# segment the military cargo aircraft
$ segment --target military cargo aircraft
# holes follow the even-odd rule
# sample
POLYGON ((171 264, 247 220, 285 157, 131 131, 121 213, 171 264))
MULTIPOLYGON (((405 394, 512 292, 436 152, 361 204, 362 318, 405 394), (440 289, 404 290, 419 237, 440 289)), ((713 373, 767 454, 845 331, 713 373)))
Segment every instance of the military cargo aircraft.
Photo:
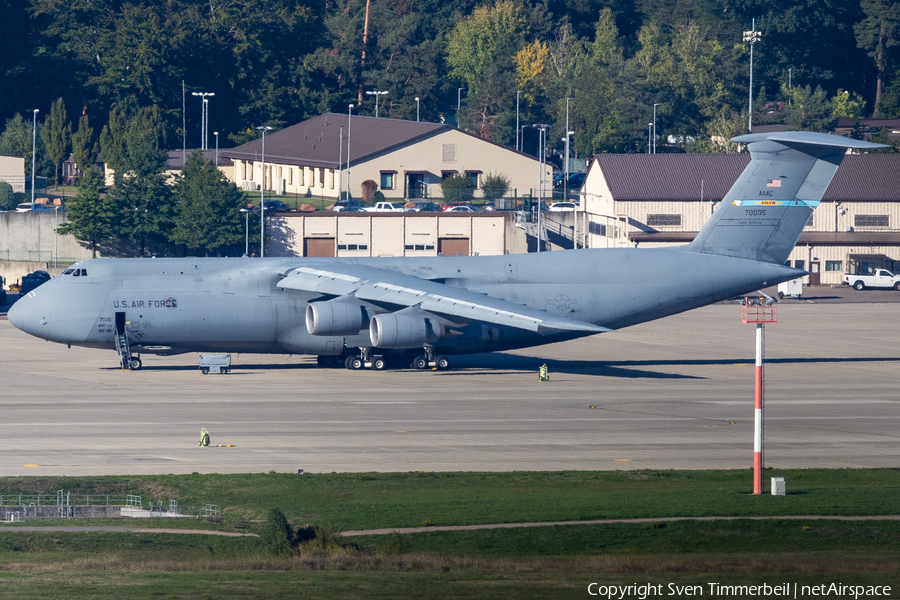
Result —
POLYGON ((123 368, 140 369, 140 353, 173 354, 196 352, 316 354, 320 366, 342 364, 350 369, 399 367, 448 369, 452 355, 523 348, 601 333, 696 308, 807 274, 784 265, 812 212, 821 199, 848 148, 862 150, 883 146, 836 136, 806 132, 740 135, 734 141, 748 146, 752 160, 694 240, 685 246, 651 249, 589 249, 502 256, 410 258, 254 258, 98 259, 81 261, 17 302, 7 314, 12 325, 30 334, 64 344, 117 350, 123 368))

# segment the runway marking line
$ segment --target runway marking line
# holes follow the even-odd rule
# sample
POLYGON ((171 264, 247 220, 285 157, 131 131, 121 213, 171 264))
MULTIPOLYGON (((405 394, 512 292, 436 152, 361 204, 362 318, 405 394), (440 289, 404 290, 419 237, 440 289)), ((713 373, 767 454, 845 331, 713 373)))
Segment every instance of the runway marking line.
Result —
POLYGON ((39 465, 33 464, 24 464, 23 467, 35 468, 40 466, 39 465))

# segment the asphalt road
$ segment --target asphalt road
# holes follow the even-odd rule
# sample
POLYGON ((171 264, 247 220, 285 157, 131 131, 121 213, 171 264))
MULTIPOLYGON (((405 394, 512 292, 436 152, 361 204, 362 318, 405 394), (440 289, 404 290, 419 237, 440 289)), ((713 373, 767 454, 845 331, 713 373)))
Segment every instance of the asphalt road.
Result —
MULTIPOLYGON (((457 370, 442 372, 387 371, 379 372, 316 368, 312 357, 235 355, 230 375, 200 375, 195 356, 143 357, 145 368, 138 372, 120 371, 115 352, 70 348, 32 338, 0 320, 0 453, 4 475, 59 475, 297 471, 528 470, 678 468, 751 468, 753 444, 754 325, 741 324, 738 304, 719 304, 678 316, 582 340, 505 354, 460 357, 457 370), (198 447, 201 426, 210 430, 212 444, 234 444, 234 448, 198 447), (539 384, 537 370, 543 362, 549 365, 551 381, 539 384)), ((896 304, 814 301, 782 301, 777 324, 766 327, 766 464, 772 467, 900 467, 900 321, 896 304)))

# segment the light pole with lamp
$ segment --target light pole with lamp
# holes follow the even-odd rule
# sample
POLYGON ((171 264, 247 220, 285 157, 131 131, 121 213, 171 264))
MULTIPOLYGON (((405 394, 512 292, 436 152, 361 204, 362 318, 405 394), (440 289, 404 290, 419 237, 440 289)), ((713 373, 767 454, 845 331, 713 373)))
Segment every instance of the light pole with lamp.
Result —
POLYGON ((757 32, 755 29, 755 17, 752 21, 752 26, 751 31, 747 31, 743 32, 743 41, 749 43, 750 47, 750 71, 749 96, 748 132, 752 132, 752 101, 753 79, 753 45, 761 39, 761 32, 757 32))
POLYGON ((521 149, 520 151, 524 153, 524 131, 527 126, 528 125, 523 125, 521 128, 522 132, 521 137, 521 149))
POLYGON ((651 122, 652 123, 648 123, 648 154, 652 154, 652 131, 653 123, 651 122))
POLYGON ((538 241, 537 248, 538 254, 541 250, 542 241, 541 212, 541 205, 543 196, 544 176, 544 158, 545 138, 547 129, 549 129, 549 125, 545 124, 534 124, 532 127, 539 130, 539 143, 538 147, 539 151, 538 155, 539 161, 539 180, 538 191, 537 214, 538 241))
POLYGON ((264 221, 265 210, 264 203, 264 189, 266 181, 265 162, 265 134, 272 129, 270 126, 259 126, 255 128, 262 132, 262 166, 260 192, 261 192, 260 209, 261 240, 260 241, 260 258, 264 257, 264 232, 265 228, 264 221))
POLYGON ((378 118, 378 96, 385 95, 389 92, 385 91, 366 91, 366 94, 375 96, 375 118, 378 118))
POLYGON ((191 94, 202 98, 201 127, 201 150, 207 150, 206 136, 207 138, 206 129, 208 122, 208 97, 214 96, 216 93, 198 92, 194 92, 191 94))
POLYGON ((354 108, 354 104, 350 103, 348 111, 348 132, 347 139, 348 143, 347 160, 347 197, 348 201, 351 197, 350 188, 350 153, 351 133, 351 129, 352 109, 354 108))
POLYGON ((32 208, 34 207, 35 199, 35 181, 36 159, 36 117, 40 109, 33 109, 33 138, 32 163, 31 192, 32 190, 31 198, 32 208))
POLYGON ((245 256, 249 256, 249 216, 250 210, 246 208, 243 208, 238 211, 245 214, 245 256))
POLYGON ((520 151, 519 144, 519 102, 521 91, 517 91, 516 94, 516 151, 520 151))
POLYGON ((417 105, 417 117, 416 121, 419 122, 420 120, 420 98, 415 96, 415 100, 417 105))
POLYGON ((656 118, 656 108, 659 103, 653 103, 653 125, 652 148, 652 153, 656 154, 656 140, 657 136, 656 123, 657 119, 656 118))
POLYGON ((337 188, 338 192, 338 202, 341 198, 342 193, 343 159, 342 153, 343 147, 343 126, 340 126, 339 137, 339 147, 338 176, 337 188))
POLYGON ((218 167, 218 155, 219 137, 219 133, 216 131, 214 134, 216 142, 215 157, 215 166, 218 167))
POLYGON ((574 134, 574 131, 567 131, 566 136, 560 140, 565 142, 565 158, 564 181, 564 201, 569 201, 568 194, 569 160, 569 156, 570 136, 574 134))

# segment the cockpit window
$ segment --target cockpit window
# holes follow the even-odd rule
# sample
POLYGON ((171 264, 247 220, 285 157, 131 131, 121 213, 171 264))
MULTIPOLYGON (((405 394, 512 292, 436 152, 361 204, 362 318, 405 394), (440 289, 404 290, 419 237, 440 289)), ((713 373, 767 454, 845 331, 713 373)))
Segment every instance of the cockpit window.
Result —
POLYGON ((61 274, 64 275, 69 275, 71 274, 76 270, 71 268, 66 270, 61 274))
POLYGON ((86 269, 73 269, 73 276, 87 276, 87 272, 86 269))

